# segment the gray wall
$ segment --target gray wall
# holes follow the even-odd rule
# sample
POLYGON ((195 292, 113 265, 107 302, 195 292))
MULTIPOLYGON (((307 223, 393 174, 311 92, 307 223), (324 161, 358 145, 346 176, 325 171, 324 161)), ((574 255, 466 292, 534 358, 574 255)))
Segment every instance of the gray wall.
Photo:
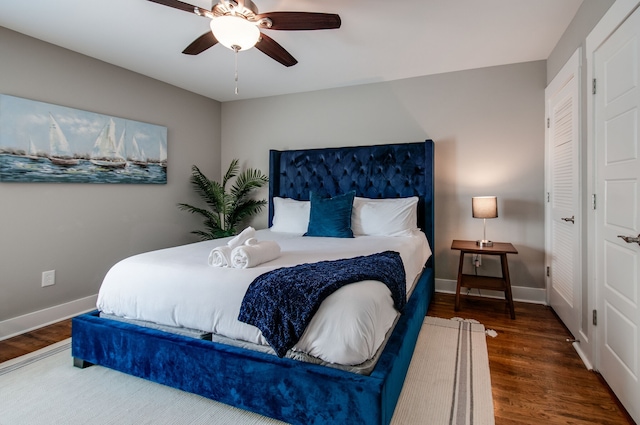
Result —
POLYGON ((191 164, 197 164, 206 174, 220 176, 220 125, 221 108, 220 103, 137 74, 8 30, 0 26, 0 93, 166 126, 168 130, 168 183, 164 185, 124 185, 33 183, 0 183, 0 321, 96 294, 107 269, 120 259, 143 251, 195 241, 188 232, 199 226, 199 221, 175 207, 177 202, 198 202, 188 183, 191 164), (41 273, 46 270, 56 270, 56 285, 41 288, 41 273))
MULTIPOLYGON (((570 24, 547 59, 547 84, 549 84, 573 54, 578 47, 584 47, 586 37, 600 20, 615 1, 616 0, 584 0, 570 24)), ((586 65, 586 61, 583 61, 583 65, 586 65)))
MULTIPOLYGON (((492 240, 513 242, 520 254, 509 259, 513 286, 544 288, 544 91, 546 84, 546 62, 533 62, 421 77, 391 82, 258 99, 222 103, 222 153, 223 167, 233 158, 240 158, 248 166, 268 171, 268 149, 276 149, 412 142, 433 139, 436 145, 436 278, 453 280, 457 276, 458 253, 450 250, 452 239, 479 239, 482 235, 482 221, 471 218, 471 197, 475 195, 498 195, 500 217, 487 222, 487 236, 492 240)), ((486 257, 484 272, 495 272, 498 264, 486 257)), ((266 213, 254 222, 257 227, 266 227, 266 213)))

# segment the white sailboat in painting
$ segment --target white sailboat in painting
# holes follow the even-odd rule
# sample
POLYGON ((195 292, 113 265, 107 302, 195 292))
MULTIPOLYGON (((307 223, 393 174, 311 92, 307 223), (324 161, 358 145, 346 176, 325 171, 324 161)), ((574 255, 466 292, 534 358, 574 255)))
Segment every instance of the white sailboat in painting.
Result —
POLYGON ((28 153, 24 156, 27 158, 34 161, 38 161, 42 159, 39 155, 38 157, 38 152, 36 146, 30 136, 29 139, 29 148, 28 153))
POLYGON ((130 155, 128 159, 134 164, 140 167, 146 168, 148 165, 147 158, 143 149, 139 147, 135 135, 132 139, 132 150, 130 155))
POLYGON ((123 158, 127 157, 126 156, 125 151, 125 143, 126 127, 122 132, 116 149, 117 155, 123 158))
POLYGON ((115 122, 111 117, 109 123, 104 126, 97 138, 94 144, 90 161, 95 165, 106 168, 122 168, 126 166, 126 161, 118 146, 116 145, 115 128, 115 122))
POLYGON ((160 165, 164 168, 166 169, 167 165, 167 155, 166 150, 161 140, 159 143, 159 157, 160 165))
POLYGON ((68 166, 79 164, 79 159, 75 158, 72 153, 68 142, 59 125, 51 113, 49 114, 50 120, 49 138, 50 150, 49 158, 52 163, 57 165, 68 166))

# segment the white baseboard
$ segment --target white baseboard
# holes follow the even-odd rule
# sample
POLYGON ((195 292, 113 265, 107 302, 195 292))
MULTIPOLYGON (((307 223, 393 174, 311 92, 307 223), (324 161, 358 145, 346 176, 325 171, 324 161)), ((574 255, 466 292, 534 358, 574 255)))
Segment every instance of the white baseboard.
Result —
MULTIPOLYGON (((512 286, 512 293, 514 301, 515 301, 546 305, 546 289, 542 288, 535 288, 512 286)), ((442 279, 435 279, 435 288, 436 292, 448 293, 455 294, 456 290, 456 280, 442 279)), ((494 298, 504 299, 504 293, 497 291, 472 289, 471 295, 479 295, 494 298)))
POLYGON ((80 314, 96 310, 97 294, 91 296, 31 313, 6 320, 0 322, 0 341, 6 339, 70 318, 80 314))
POLYGON ((593 370, 593 366, 588 357, 582 348, 582 347, 579 342, 573 342, 572 345, 587 369, 589 370, 593 370))

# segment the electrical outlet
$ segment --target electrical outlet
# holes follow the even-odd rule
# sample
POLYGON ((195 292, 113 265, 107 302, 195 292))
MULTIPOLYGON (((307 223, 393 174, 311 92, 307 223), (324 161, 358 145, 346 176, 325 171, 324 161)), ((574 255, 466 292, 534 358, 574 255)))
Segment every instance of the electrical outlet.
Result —
POLYGON ((52 270, 48 271, 42 272, 42 281, 41 283, 42 287, 50 286, 55 284, 55 270, 52 270))
POLYGON ((482 263, 481 256, 480 254, 476 254, 472 256, 472 263, 475 268, 481 267, 482 263))

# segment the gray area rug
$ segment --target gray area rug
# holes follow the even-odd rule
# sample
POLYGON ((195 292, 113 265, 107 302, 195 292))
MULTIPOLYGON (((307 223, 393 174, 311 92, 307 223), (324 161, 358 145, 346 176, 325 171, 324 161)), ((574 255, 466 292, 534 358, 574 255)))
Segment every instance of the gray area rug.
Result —
MULTIPOLYGON (((73 367, 70 355, 70 340, 66 340, 34 353, 0 364, 0 425, 33 425, 54 424, 77 425, 105 425, 152 424, 181 425, 214 424, 249 425, 284 424, 279 421, 238 409, 195 395, 97 366, 81 369, 73 367)), ((493 406, 485 331, 483 325, 469 322, 426 317, 424 322, 405 383, 391 424, 428 424, 432 425, 459 424, 494 425, 493 406)))

